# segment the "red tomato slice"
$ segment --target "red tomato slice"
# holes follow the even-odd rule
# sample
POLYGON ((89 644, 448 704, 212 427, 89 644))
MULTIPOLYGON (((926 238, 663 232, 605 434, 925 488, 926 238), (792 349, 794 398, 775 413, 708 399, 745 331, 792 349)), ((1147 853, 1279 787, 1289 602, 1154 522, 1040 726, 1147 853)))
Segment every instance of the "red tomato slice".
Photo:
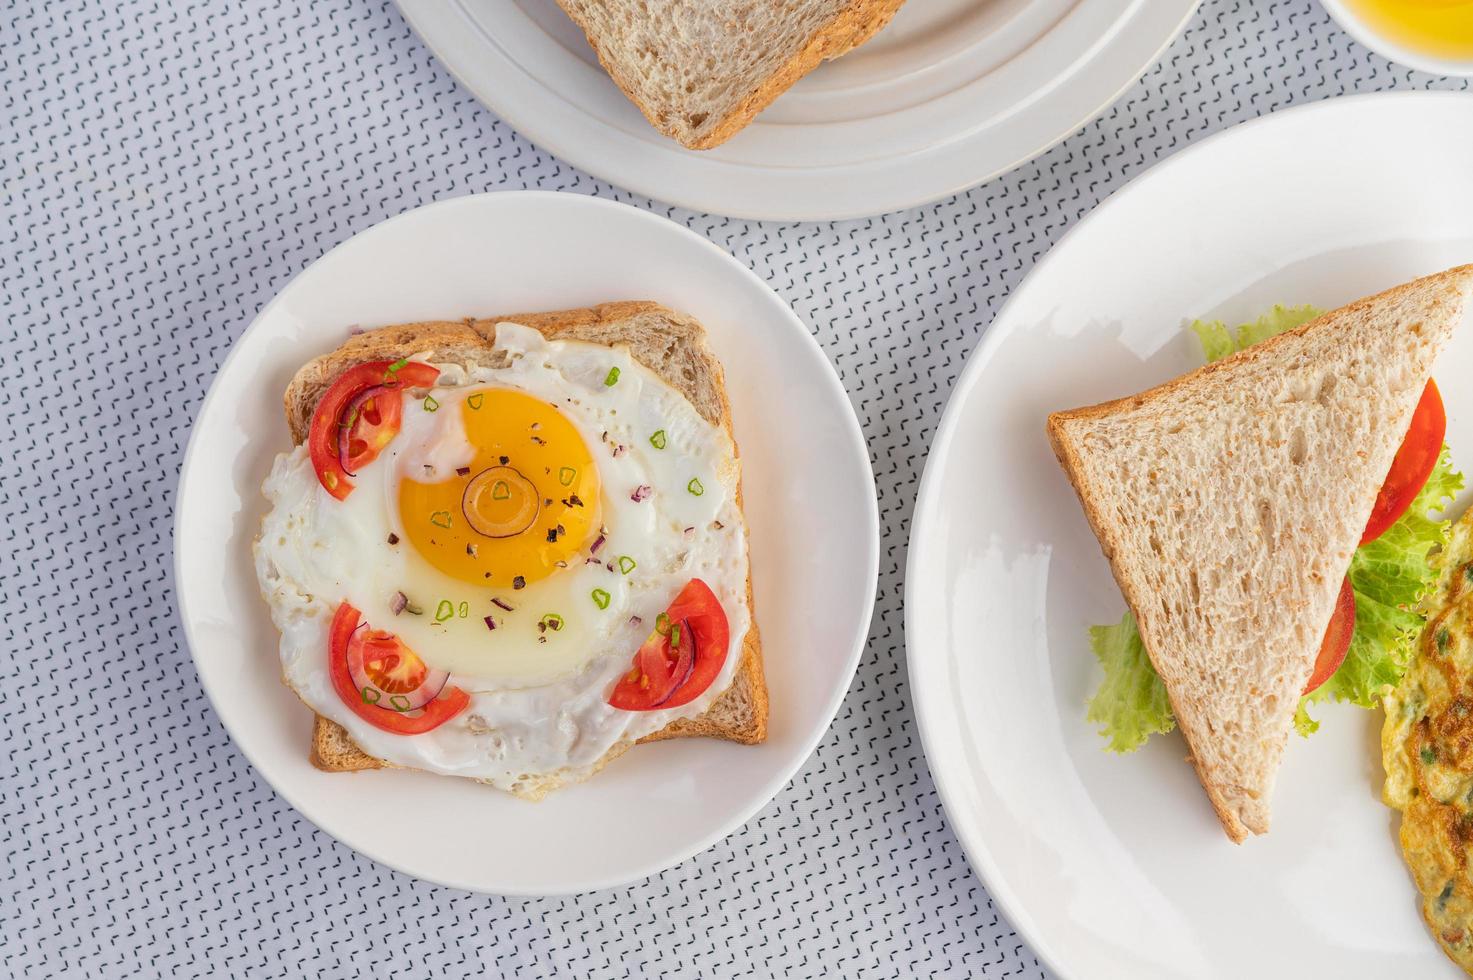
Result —
POLYGON ((1306 696, 1328 681, 1344 662, 1355 628, 1355 605, 1353 588, 1347 575, 1344 580, 1330 621, 1325 632, 1312 675, 1303 692, 1306 696))
MULTIPOLYGON (((446 687, 436 699, 430 701, 415 713, 380 707, 368 702, 352 678, 349 666, 350 647, 372 643, 379 656, 392 644, 392 651, 406 653, 417 661, 418 657, 409 652, 396 637, 381 631, 369 631, 373 640, 354 638, 360 624, 360 612, 344 601, 339 606, 330 629, 329 670, 334 688, 344 703, 359 717, 381 729, 395 734, 410 735, 432 731, 469 706, 469 695, 457 687, 446 687)), ((385 672, 394 669, 384 666, 385 672)))
POLYGON ((388 389, 369 389, 361 404, 351 407, 344 423, 347 427, 345 435, 340 425, 339 457, 349 475, 354 475, 373 460, 392 440, 400 429, 403 407, 402 391, 388 389))
POLYGON ((1408 431, 1394 458, 1391 468, 1379 493, 1360 543, 1364 544, 1377 538, 1403 515, 1426 483, 1437 463, 1446 433, 1446 415, 1439 391, 1434 382, 1429 380, 1415 411, 1408 431))
POLYGON ((720 673, 728 655, 729 641, 729 623, 719 601, 706 583, 699 579, 691 579, 664 613, 665 625, 651 634, 635 655, 631 671, 618 681, 608 701, 611 706, 630 711, 652 710, 682 706, 703 694, 720 673))
POLYGON ((367 679, 378 689, 388 694, 406 693, 419 687, 429 674, 429 670, 422 660, 405 646, 394 634, 379 630, 365 630, 361 641, 363 669, 367 679))
POLYGON ((342 373, 321 397, 314 413, 308 436, 309 453, 316 473, 323 487, 337 499, 345 499, 353 489, 351 478, 356 469, 372 460, 398 431, 402 414, 402 389, 431 386, 438 377, 438 370, 426 364, 404 361, 374 361, 358 365, 342 373), (365 420, 363 409, 371 400, 376 423, 365 420), (371 390, 373 395, 355 406, 353 401, 371 390), (356 445, 360 448, 355 456, 352 448, 356 445))

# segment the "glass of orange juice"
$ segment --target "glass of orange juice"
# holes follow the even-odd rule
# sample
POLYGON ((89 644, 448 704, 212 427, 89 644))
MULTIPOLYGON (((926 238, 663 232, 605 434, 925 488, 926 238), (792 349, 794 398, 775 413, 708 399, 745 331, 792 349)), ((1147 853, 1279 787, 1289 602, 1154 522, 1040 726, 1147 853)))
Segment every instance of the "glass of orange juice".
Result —
POLYGON ((1473 0, 1320 0, 1336 22, 1357 40, 1388 59, 1412 68, 1442 75, 1473 76, 1473 0))

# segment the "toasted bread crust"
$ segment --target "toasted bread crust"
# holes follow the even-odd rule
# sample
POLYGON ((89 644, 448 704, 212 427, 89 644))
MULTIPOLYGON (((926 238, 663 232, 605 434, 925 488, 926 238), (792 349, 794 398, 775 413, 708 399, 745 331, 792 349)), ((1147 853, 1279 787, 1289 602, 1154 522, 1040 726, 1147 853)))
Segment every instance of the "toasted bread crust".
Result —
MULTIPOLYGON (((1139 619, 1141 609, 1154 597, 1140 593, 1117 557, 1118 528, 1099 489, 1086 480, 1084 461, 1075 443, 1065 433, 1071 423, 1096 419, 1171 401, 1187 386, 1199 386, 1203 380, 1256 361, 1275 359, 1281 346, 1313 330, 1330 318, 1343 318, 1365 312, 1375 306, 1418 294, 1435 294, 1440 302, 1462 303, 1462 294, 1473 280, 1473 263, 1409 282, 1329 312, 1316 319, 1140 393, 1094 405, 1050 414, 1046 425, 1049 441, 1077 496, 1116 581, 1133 614, 1139 619)), ((1190 761, 1228 837, 1235 843, 1242 843, 1250 833, 1264 833, 1268 829, 1247 826, 1226 795, 1219 775, 1202 764, 1188 728, 1179 725, 1191 751, 1190 761)), ((1147 652, 1158 673, 1164 672, 1159 653, 1153 646, 1151 636, 1141 634, 1147 652)), ((1177 703, 1177 692, 1167 689, 1175 717, 1182 718, 1185 706, 1177 703)))
MULTIPOLYGON (((589 308, 451 321, 430 321, 383 327, 350 337, 339 349, 305 364, 289 384, 284 398, 287 421, 294 443, 304 442, 318 400, 335 378, 350 366, 370 360, 396 359, 429 350, 438 358, 491 362, 497 323, 513 322, 539 330, 547 338, 627 345, 633 357, 687 397, 706 420, 723 428, 736 446, 722 367, 705 343, 705 331, 696 320, 653 302, 612 302, 589 308)), ((679 737, 708 737, 755 745, 767 738, 768 698, 749 570, 747 592, 753 620, 743 641, 740 665, 730 687, 700 717, 678 720, 639 741, 644 742, 679 737)), ((398 767, 361 750, 342 725, 316 714, 309 761, 323 771, 339 772, 398 767)), ((594 768, 594 772, 624 752, 632 743, 619 743, 594 768)), ((538 799, 554 786, 542 786, 521 795, 538 799)))
POLYGON ((727 141, 784 92, 823 61, 839 57, 868 40, 892 19, 905 0, 854 0, 822 29, 813 35, 805 45, 726 115, 704 136, 688 141, 683 139, 674 127, 661 122, 657 111, 638 97, 639 86, 624 74, 616 59, 606 56, 596 35, 574 8, 560 1, 560 6, 582 31, 604 70, 656 130, 694 150, 711 149, 727 141))

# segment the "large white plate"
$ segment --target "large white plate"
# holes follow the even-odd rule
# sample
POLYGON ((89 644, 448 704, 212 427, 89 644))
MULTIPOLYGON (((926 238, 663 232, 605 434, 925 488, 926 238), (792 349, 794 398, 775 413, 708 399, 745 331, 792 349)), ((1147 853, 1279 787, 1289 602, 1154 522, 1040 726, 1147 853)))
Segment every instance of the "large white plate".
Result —
POLYGON ((472 890, 508 894, 558 894, 618 885, 665 869, 739 828, 793 776, 829 725, 852 678, 871 617, 878 563, 878 520, 872 473, 857 420, 835 373, 801 322, 770 289, 725 252, 677 224, 626 206, 576 195, 505 193, 455 199, 411 211, 361 233, 314 262, 269 303, 237 341, 200 409, 181 473, 175 534, 176 584, 183 624, 205 689, 237 745, 272 785, 312 822, 366 855, 418 877, 472 890), (762 632, 771 702, 769 740, 756 748, 704 739, 673 740, 636 748, 596 777, 533 805, 466 780, 405 772, 324 774, 308 764, 310 714, 281 682, 275 632, 256 587, 249 551, 265 507, 259 489, 275 453, 289 448, 280 395, 299 364, 340 344, 351 326, 577 307, 614 299, 654 299, 699 317, 725 367, 736 435, 743 459, 756 617, 762 632))
POLYGON ((534 142, 589 173, 650 197, 706 212, 783 220, 835 219, 882 213, 932 201, 975 185, 1041 153, 1098 115, 1149 66, 1183 26, 1198 0, 908 0, 889 26, 866 45, 808 75, 729 142, 711 151, 691 152, 656 132, 605 75, 581 33, 551 0, 397 0, 410 24, 472 93, 534 142))
MULTIPOLYGON (((909 670, 923 743, 949 818, 990 893, 1041 957, 1064 978, 1449 977, 1458 975, 1427 934, 1395 840, 1396 816, 1380 803, 1379 714, 1344 706, 1325 708, 1319 735, 1291 741, 1276 793, 1272 834, 1237 847, 1227 841, 1195 779, 1179 735, 1160 737, 1131 757, 1110 756, 1083 714, 1100 674, 1086 643, 1087 625, 1118 621, 1124 602, 1044 435, 1046 413, 1139 391, 1202 363, 1185 323, 1195 316, 1250 318, 1277 302, 1335 305, 1473 257, 1473 96, 1413 94, 1339 99, 1273 115, 1205 140, 1146 173, 1097 208, 1040 262, 1001 311, 960 378, 935 441, 916 507, 905 595, 909 670)), ((1473 326, 1469 324, 1439 362, 1455 460, 1473 472, 1473 385, 1473 326)))

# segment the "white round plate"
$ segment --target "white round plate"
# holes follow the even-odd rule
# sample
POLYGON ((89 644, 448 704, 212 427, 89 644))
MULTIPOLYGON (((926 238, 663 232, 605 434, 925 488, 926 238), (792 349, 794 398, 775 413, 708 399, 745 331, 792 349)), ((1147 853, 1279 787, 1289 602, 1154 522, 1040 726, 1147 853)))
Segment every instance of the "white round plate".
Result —
POLYGON ((582 34, 551 0, 396 0, 413 28, 471 92, 535 143, 585 171, 640 194, 704 212, 762 219, 828 220, 884 213, 949 196, 1029 160, 1088 123, 1135 81, 1179 32, 1198 0, 908 0, 889 26, 864 46, 806 76, 727 143, 710 151, 691 152, 654 130, 603 72, 582 34))
POLYGON ((175 527, 176 586, 183 625, 205 690, 237 745, 270 783, 312 822, 358 851, 408 874, 468 890, 504 894, 564 894, 623 884, 664 870, 733 832, 769 801, 805 761, 832 720, 853 676, 870 622, 878 569, 878 518, 872 471, 856 417, 836 374, 802 323, 766 285, 723 250, 670 221, 627 206, 575 195, 528 192, 466 196, 413 210, 360 233, 313 263, 268 304, 235 343, 200 410, 182 466, 175 527), (411 772, 321 773, 308 762, 310 714, 281 681, 276 634, 257 588, 249 550, 265 510, 260 486, 275 455, 291 447, 280 403, 286 385, 300 364, 341 344, 351 327, 578 307, 619 299, 653 299, 699 318, 723 364, 744 471, 756 618, 762 632, 771 707, 768 741, 759 747, 695 738, 639 746, 592 779, 533 804, 467 780, 411 772))
MULTIPOLYGON (((1186 323, 1201 315, 1240 323, 1281 302, 1331 307, 1473 257, 1473 96, 1409 94, 1341 98, 1275 114, 1202 141, 1147 172, 1101 205, 1058 243, 1011 296, 964 369, 938 431, 915 508, 905 595, 909 674, 926 753, 950 821, 988 890, 1027 941, 1061 978, 1159 978, 1334 977, 1338 980, 1458 976, 1421 924, 1417 897, 1395 841, 1399 817, 1381 804, 1380 713, 1339 705, 1321 708, 1322 731, 1306 741, 1293 736, 1278 782, 1271 833, 1236 847, 1225 837, 1185 757, 1181 736, 1157 737, 1133 756, 1111 756, 1085 717, 1085 703, 1101 677, 1086 641, 1089 624, 1119 622, 1125 604, 1044 434, 1046 414, 1140 391, 1203 363, 1186 323)), ((1439 361, 1454 461, 1473 474, 1473 385, 1473 326, 1469 323, 1439 361)))

